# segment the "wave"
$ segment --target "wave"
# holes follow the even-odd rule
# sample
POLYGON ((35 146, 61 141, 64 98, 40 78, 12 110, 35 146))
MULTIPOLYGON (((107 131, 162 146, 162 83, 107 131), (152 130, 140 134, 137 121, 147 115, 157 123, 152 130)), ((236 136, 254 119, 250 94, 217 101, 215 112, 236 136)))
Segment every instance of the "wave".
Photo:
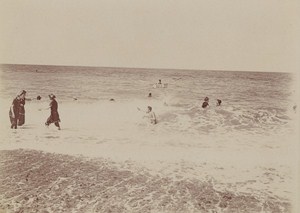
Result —
MULTIPOLYGON (((286 111, 274 108, 247 108, 228 106, 212 106, 208 109, 204 109, 197 105, 187 105, 181 104, 179 99, 174 98, 170 98, 162 100, 156 99, 144 99, 137 99, 129 101, 100 101, 89 103, 78 101, 60 103, 59 109, 62 121, 68 126, 78 129, 85 129, 91 126, 96 126, 103 129, 121 129, 129 131, 133 128, 148 125, 148 120, 144 118, 146 114, 147 106, 151 106, 157 117, 158 121, 157 128, 162 128, 168 131, 180 132, 184 131, 193 132, 197 134, 205 132, 215 132, 224 133, 232 131, 245 131, 265 134, 268 131, 276 131, 288 128, 293 116, 297 112, 286 111), (138 108, 142 109, 139 112, 138 108)), ((50 112, 39 112, 37 108, 47 107, 48 101, 39 102, 37 101, 27 101, 26 106, 27 116, 30 122, 32 116, 32 122, 41 122, 40 116, 45 120, 50 112)), ((10 105, 9 101, 1 100, 4 109, 1 117, 5 118, 10 105)))

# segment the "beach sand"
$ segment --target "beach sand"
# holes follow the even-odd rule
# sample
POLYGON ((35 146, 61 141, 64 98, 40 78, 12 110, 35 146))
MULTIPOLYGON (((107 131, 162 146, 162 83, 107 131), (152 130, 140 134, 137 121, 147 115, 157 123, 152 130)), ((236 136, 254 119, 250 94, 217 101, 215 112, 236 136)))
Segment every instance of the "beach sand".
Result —
MULTIPOLYGON (((279 197, 260 193, 258 197, 253 193, 244 193, 231 190, 221 190, 216 186, 222 184, 212 178, 205 180, 200 180, 192 177, 188 178, 184 175, 187 169, 182 163, 177 169, 181 166, 181 173, 177 172, 177 176, 170 176, 158 172, 154 173, 145 167, 141 167, 129 160, 122 163, 103 158, 91 158, 43 152, 34 150, 17 149, 0 151, 0 194, 1 198, 0 207, 4 212, 121 212, 262 212, 290 212, 291 204, 279 197)), ((269 170, 270 174, 275 171, 269 170)))

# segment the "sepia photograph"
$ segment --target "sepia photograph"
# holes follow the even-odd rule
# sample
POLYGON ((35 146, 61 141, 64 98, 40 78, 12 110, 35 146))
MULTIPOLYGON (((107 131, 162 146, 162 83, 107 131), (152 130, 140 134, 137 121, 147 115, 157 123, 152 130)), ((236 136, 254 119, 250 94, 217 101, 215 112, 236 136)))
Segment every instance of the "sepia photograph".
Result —
POLYGON ((300 2, 296 0, 285 1, 279 0, 186 0, 90 0, 86 1, 70 0, 0 0, 0 213, 186 213, 300 213, 300 121, 299 117, 300 65, 300 2))

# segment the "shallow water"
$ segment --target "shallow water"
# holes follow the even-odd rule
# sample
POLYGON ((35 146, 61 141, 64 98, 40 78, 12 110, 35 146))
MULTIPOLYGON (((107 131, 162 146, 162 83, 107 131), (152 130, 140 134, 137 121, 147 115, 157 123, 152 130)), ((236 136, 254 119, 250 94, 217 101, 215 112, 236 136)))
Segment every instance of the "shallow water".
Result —
POLYGON ((35 99, 38 95, 42 96, 42 102, 48 102, 47 94, 53 93, 57 96, 57 100, 61 103, 68 103, 71 111, 73 104, 76 108, 80 103, 83 114, 89 113, 88 107, 84 104, 89 103, 100 106, 98 112, 91 112, 101 117, 107 113, 112 117, 119 117, 121 123, 123 122, 122 118, 134 116, 136 107, 144 108, 148 105, 152 106, 158 117, 161 125, 169 131, 191 131, 195 134, 210 133, 226 133, 234 131, 238 132, 242 131, 257 134, 275 133, 279 131, 289 131, 289 124, 294 115, 292 111, 293 99, 293 92, 291 87, 293 78, 291 74, 285 73, 232 72, 217 71, 159 70, 135 69, 122 69, 81 67, 1 65, 1 83, 0 98, 11 102, 17 92, 22 89, 28 90, 28 97, 35 99), (204 110, 200 107, 205 96, 210 98, 210 109, 204 110), (163 83, 168 83, 168 88, 152 88, 153 84, 158 82, 161 78, 163 83), (222 99, 222 107, 216 107, 216 99, 222 99), (149 92, 153 94, 153 98, 146 98, 149 92), (115 100, 114 106, 108 100, 112 98, 115 100), (77 102, 73 102, 73 97, 78 98, 77 102), (121 113, 130 114, 125 117, 121 113))

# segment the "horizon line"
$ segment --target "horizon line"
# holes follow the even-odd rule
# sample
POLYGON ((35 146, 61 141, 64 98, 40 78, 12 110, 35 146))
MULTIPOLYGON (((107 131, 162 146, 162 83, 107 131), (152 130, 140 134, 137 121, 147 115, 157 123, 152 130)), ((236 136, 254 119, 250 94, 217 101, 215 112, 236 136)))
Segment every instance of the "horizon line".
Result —
POLYGON ((174 68, 156 68, 136 67, 130 67, 106 66, 102 66, 82 65, 63 65, 43 64, 24 64, 4 63, 0 63, 0 65, 10 65, 29 66, 53 66, 60 67, 58 66, 65 67, 86 67, 97 68, 116 69, 134 69, 153 70, 166 70, 170 71, 172 70, 177 71, 175 70, 182 71, 213 71, 236 72, 248 72, 267 73, 289 73, 291 74, 295 72, 274 71, 266 71, 246 70, 232 70, 212 69, 194 69, 174 68))

